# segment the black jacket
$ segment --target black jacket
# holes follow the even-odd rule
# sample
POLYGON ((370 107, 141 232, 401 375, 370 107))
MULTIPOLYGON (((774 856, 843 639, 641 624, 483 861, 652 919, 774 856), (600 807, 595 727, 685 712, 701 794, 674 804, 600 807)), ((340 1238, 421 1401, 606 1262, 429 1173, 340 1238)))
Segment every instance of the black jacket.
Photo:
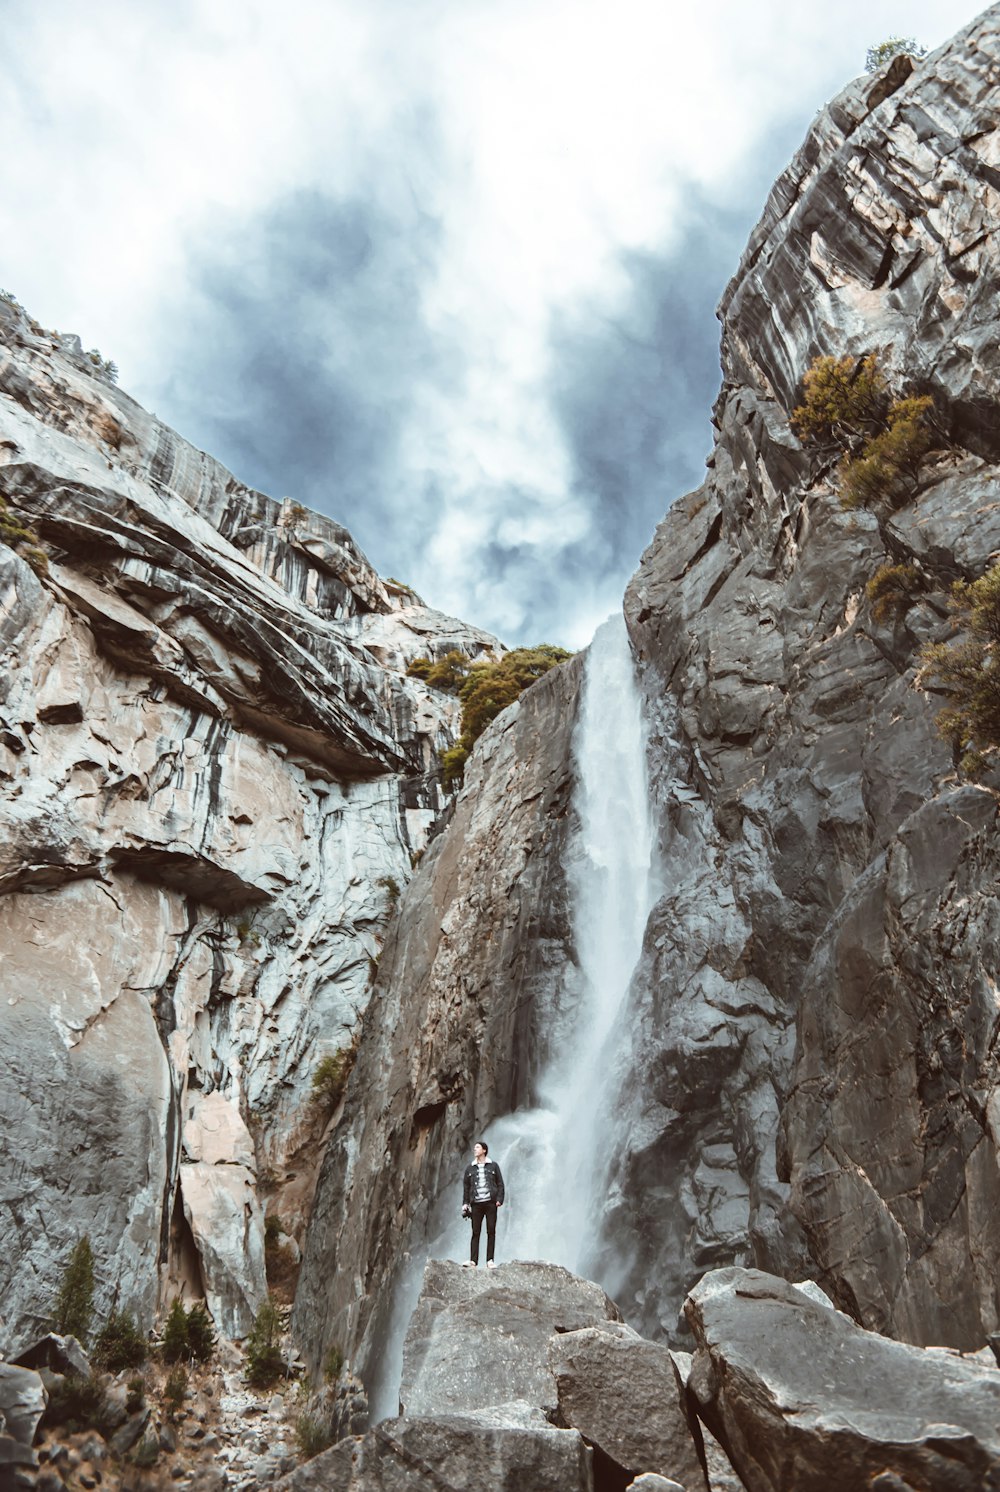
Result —
MULTIPOLYGON (((484 1162, 484 1177, 490 1189, 490 1200, 497 1205, 503 1204, 505 1194, 504 1182, 498 1164, 488 1159, 484 1162)), ((478 1166, 474 1161, 465 1170, 463 1178, 463 1205, 471 1205, 475 1197, 478 1166)))

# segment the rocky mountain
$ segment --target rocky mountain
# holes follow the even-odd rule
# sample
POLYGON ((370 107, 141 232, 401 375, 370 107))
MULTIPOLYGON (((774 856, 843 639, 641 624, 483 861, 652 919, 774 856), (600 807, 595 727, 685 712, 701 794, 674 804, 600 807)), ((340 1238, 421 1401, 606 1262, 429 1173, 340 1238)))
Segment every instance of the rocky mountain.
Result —
MULTIPOLYGON (((72 1242, 87 1233, 97 1256, 100 1306, 127 1305, 145 1326, 180 1287, 203 1292, 222 1331, 242 1336, 264 1292, 262 1209, 279 1213, 304 1253, 291 1330, 313 1374, 346 1363, 339 1427, 360 1428, 361 1387, 405 1415, 340 1444, 289 1486, 369 1487, 442 1485, 436 1465, 477 1486, 537 1474, 583 1487, 667 1486, 680 1464, 689 1490, 708 1469, 696 1420, 714 1431, 753 1492, 830 1485, 895 1489, 997 1485, 996 1370, 980 1350, 1000 1326, 997 776, 964 777, 934 723, 943 699, 920 650, 953 635, 952 582, 979 578, 1000 556, 1000 345, 996 332, 1000 190, 1000 5, 926 60, 897 57, 824 108, 771 196, 721 304, 723 381, 705 484, 671 505, 625 595, 625 613, 645 708, 656 866, 642 954, 606 1044, 603 1078, 577 1097, 592 1112, 590 1286, 549 1262, 504 1264, 496 1277, 426 1260, 457 1214, 459 1173, 475 1137, 526 1109, 545 1116, 545 1073, 588 1007, 576 904, 583 858, 577 718, 594 678, 585 655, 552 670, 498 717, 473 749, 459 796, 443 811, 436 755, 456 735, 455 701, 404 676, 415 654, 490 653, 496 640, 428 610, 406 588, 379 579, 341 527, 247 489, 124 397, 72 340, 41 332, 16 306, 0 305, 0 492, 49 558, 0 546, 0 771, 3 783, 0 924, 7 1064, 0 1085, 0 1313, 12 1343, 41 1325, 72 1242), (851 510, 841 505, 839 451, 808 441, 794 415, 815 360, 874 356, 893 399, 929 398, 934 436, 903 489, 851 510), (611 1388, 641 1365, 651 1406, 672 1382, 670 1442, 646 1443, 611 1388), (475 1337, 491 1364, 519 1338, 477 1410, 460 1344, 475 1337), (317 1106, 311 1084, 324 1055, 351 1077, 317 1106), (867 583, 885 569, 906 571, 893 607, 879 606, 867 583)), ((525 1150, 507 1176, 512 1203, 542 1183, 525 1150)), ((605 731, 624 733, 624 711, 607 709, 605 731)))
POLYGON ((331 1108, 309 1101, 321 1060, 349 1052, 397 900, 443 804, 437 754, 457 736, 457 701, 404 675, 415 655, 493 655, 496 639, 428 608, 402 584, 381 581, 343 528, 294 504, 252 492, 121 393, 72 338, 46 333, 14 304, 0 303, 0 491, 20 525, 34 529, 48 562, 42 573, 0 544, 0 816, 0 948, 5 1058, 0 1087, 0 1317, 9 1349, 43 1325, 72 1246, 88 1234, 96 1260, 98 1315, 115 1303, 147 1325, 180 1287, 205 1296, 223 1332, 244 1335, 265 1293, 263 1209, 279 1214, 291 1239, 301 1238, 331 1108))
MULTIPOLYGON (((852 84, 818 115, 803 146, 774 189, 721 305, 723 385, 716 409, 717 440, 703 487, 671 506, 626 594, 625 608, 652 724, 651 768, 664 881, 608 1063, 618 1085, 609 1102, 595 1272, 632 1324, 653 1338, 685 1340, 681 1302, 706 1268, 748 1263, 791 1279, 812 1278, 861 1325, 913 1343, 979 1348, 998 1325, 997 942, 996 782, 962 780, 934 722, 942 701, 919 672, 921 644, 950 636, 949 591, 955 578, 977 578, 1000 552, 996 223, 1000 195, 1000 10, 997 6, 921 63, 905 57, 852 84), (845 511, 838 502, 835 458, 800 442, 790 424, 807 372, 819 356, 854 359, 875 352, 894 396, 931 395, 939 435, 905 501, 845 511), (894 616, 880 620, 865 585, 884 564, 910 564, 920 581, 894 616)), ((543 1032, 571 998, 577 974, 565 867, 574 852, 572 717, 581 661, 539 684, 481 740, 454 815, 409 886, 376 987, 344 1116, 324 1161, 294 1322, 313 1363, 334 1343, 370 1375, 384 1357, 393 1324, 476 1134, 534 1094, 526 1033, 543 1032)))

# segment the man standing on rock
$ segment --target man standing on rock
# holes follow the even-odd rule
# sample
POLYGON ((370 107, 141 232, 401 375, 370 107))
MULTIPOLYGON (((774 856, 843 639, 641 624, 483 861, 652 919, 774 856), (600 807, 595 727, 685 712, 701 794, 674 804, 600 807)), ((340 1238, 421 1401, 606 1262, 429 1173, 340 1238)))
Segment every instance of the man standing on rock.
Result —
POLYGON ((505 1192, 503 1179, 498 1164, 488 1160, 488 1145, 481 1141, 474 1146, 474 1161, 466 1167, 463 1178, 463 1216, 472 1219, 471 1258, 463 1263, 465 1268, 478 1266, 480 1237, 484 1218, 487 1231, 487 1269, 496 1268, 494 1258, 497 1210, 503 1204, 505 1192))

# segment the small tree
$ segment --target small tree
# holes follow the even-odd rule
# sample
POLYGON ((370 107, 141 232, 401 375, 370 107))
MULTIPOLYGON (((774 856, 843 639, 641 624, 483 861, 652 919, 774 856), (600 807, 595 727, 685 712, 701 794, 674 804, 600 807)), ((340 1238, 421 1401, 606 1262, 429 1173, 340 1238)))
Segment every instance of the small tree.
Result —
POLYGON ((94 1278, 94 1261, 88 1235, 84 1235, 75 1246, 66 1267, 53 1312, 55 1331, 62 1335, 72 1335, 85 1344, 89 1335, 93 1306, 94 1278))
POLYGON ((921 679, 938 678, 951 703, 936 717, 939 732, 950 740, 963 772, 973 777, 983 770, 1000 747, 1000 565, 996 565, 973 583, 959 582, 953 588, 950 605, 964 635, 954 642, 927 646, 923 651, 921 679))
POLYGON ((257 1387, 268 1387, 284 1375, 285 1369, 280 1347, 281 1322, 278 1310, 269 1296, 259 1309, 246 1344, 246 1378, 251 1385, 257 1387))
POLYGON ((332 1114, 341 1101, 356 1057, 356 1046, 351 1043, 334 1053, 325 1055, 318 1064, 312 1079, 310 1102, 314 1108, 327 1117, 332 1114))
POLYGON ((199 1301, 187 1313, 187 1339, 189 1351, 192 1357, 201 1362, 207 1362, 212 1358, 216 1343, 216 1336, 211 1318, 205 1306, 199 1301))
POLYGON ((167 1379, 164 1391, 164 1401, 167 1407, 168 1418, 173 1419, 183 1403, 187 1389, 188 1381, 188 1375, 186 1370, 181 1364, 177 1364, 172 1369, 167 1379))
POLYGON ((913 37, 906 38, 895 36, 891 36, 884 41, 867 49, 865 65, 866 71, 870 73, 878 72, 894 56, 902 54, 910 55, 917 59, 921 59, 927 55, 927 48, 919 45, 913 37))
POLYGON ((111 1372, 117 1372, 129 1367, 138 1367, 145 1361, 148 1354, 148 1344, 139 1330, 131 1313, 118 1311, 113 1309, 110 1318, 97 1337, 94 1352, 94 1362, 111 1372))
POLYGON ((188 1339, 188 1318, 183 1304, 178 1296, 172 1303, 165 1325, 161 1352, 165 1362, 172 1363, 181 1362, 189 1356, 188 1339))

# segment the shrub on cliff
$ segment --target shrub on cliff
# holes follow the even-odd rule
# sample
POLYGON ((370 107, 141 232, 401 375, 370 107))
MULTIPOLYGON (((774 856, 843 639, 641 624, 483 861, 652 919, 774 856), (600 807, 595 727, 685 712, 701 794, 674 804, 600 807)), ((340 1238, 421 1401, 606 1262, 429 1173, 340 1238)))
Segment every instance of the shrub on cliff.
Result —
POLYGON ((458 693, 471 667, 471 659, 459 650, 453 650, 436 662, 425 656, 414 659, 407 668, 407 676, 420 679, 429 686, 453 694, 458 693))
POLYGON ((937 717, 938 730, 952 745, 963 772, 971 777, 995 762, 1000 742, 1000 565, 995 566, 974 582, 958 582, 953 588, 950 604, 961 634, 954 642, 929 645, 922 650, 921 682, 936 678, 950 701, 937 717))
POLYGON ((88 1234, 84 1235, 75 1246, 68 1261, 54 1306, 53 1317, 54 1330, 61 1335, 72 1335, 85 1345, 89 1333, 93 1307, 94 1279, 94 1261, 88 1234))
POLYGON ((905 499, 913 485, 923 459, 934 445, 933 399, 927 395, 890 399, 888 385, 874 352, 859 359, 818 357, 803 377, 804 402, 794 409, 789 423, 800 440, 829 452, 841 451, 837 474, 840 501, 845 510, 887 502, 895 506, 905 499))
POLYGON ((457 692, 462 704, 461 732, 458 743, 441 754, 444 784, 448 788, 461 781, 467 756, 478 738, 500 712, 519 697, 523 690, 553 667, 573 656, 566 650, 550 645, 539 645, 534 647, 511 650, 496 662, 477 662, 471 665, 467 676, 457 692))
POLYGON ((838 470, 841 504, 846 509, 869 506, 885 500, 895 503, 904 498, 933 442, 929 421, 933 408, 933 400, 928 396, 904 398, 890 405, 885 429, 865 442, 858 456, 845 456, 838 470))
POLYGON ((867 72, 872 73, 878 72, 893 56, 904 54, 920 59, 927 55, 926 47, 919 45, 914 38, 903 38, 895 35, 867 49, 865 67, 867 72))
POLYGON ((21 558, 40 576, 48 572, 48 557, 36 532, 24 523, 11 509, 7 501, 0 496, 0 542, 10 548, 21 558))
POLYGON ((310 1104, 327 1118, 332 1114, 342 1099, 356 1056, 356 1047, 353 1042, 334 1053, 325 1055, 318 1064, 312 1078, 310 1104))
POLYGON ((866 584, 866 594, 871 605, 872 613, 876 621, 886 623, 904 615, 924 587, 920 573, 914 565, 893 565, 886 563, 879 567, 866 584))

